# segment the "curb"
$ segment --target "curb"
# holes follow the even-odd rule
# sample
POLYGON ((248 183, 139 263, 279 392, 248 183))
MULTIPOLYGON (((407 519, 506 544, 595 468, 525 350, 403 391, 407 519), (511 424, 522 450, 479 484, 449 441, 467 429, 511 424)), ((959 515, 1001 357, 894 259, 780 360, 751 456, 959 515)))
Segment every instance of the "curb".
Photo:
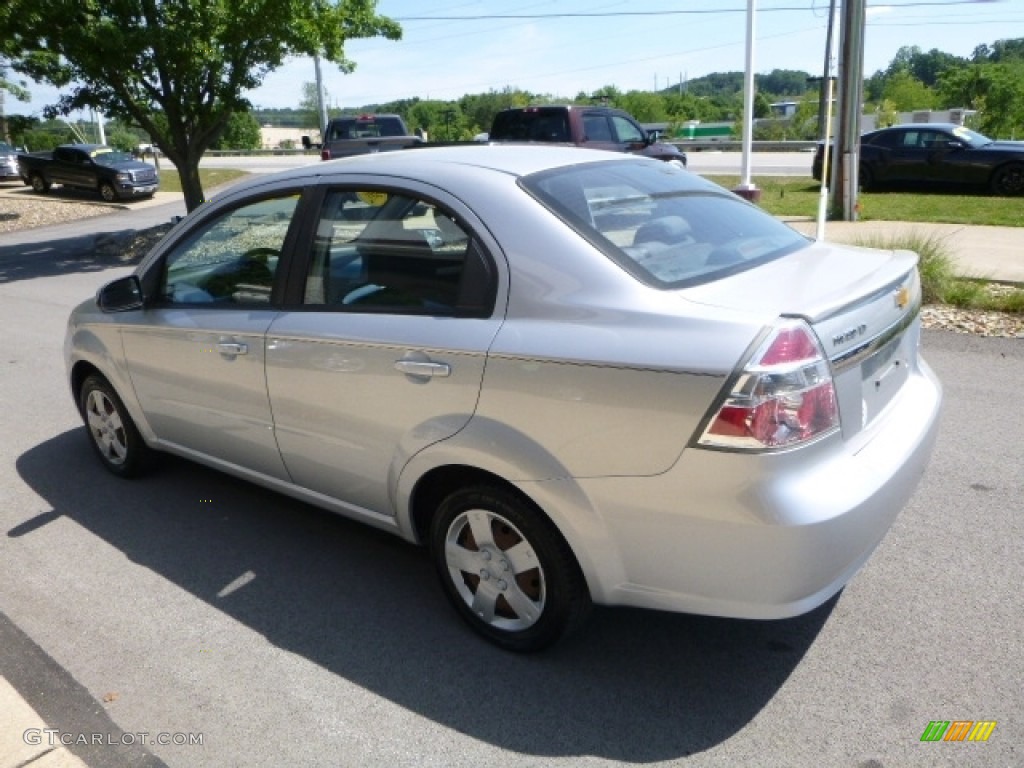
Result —
POLYGON ((86 764, 60 744, 56 732, 47 733, 48 726, 5 678, 0 677, 0 768, 87 768, 86 764))

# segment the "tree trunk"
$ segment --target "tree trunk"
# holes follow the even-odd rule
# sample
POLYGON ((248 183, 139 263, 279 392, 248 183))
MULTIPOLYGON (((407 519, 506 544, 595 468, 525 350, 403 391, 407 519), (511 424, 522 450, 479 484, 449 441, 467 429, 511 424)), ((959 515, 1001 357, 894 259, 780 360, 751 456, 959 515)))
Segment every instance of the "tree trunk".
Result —
POLYGON ((175 163, 178 169, 187 212, 190 212, 206 201, 199 174, 199 156, 186 155, 181 163, 175 163))

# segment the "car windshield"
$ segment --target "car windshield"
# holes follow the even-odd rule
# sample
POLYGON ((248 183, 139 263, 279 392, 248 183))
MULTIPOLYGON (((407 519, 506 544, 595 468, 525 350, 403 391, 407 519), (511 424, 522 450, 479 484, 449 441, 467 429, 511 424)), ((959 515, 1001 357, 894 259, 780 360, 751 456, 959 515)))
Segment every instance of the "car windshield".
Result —
POLYGON ((967 128, 961 126, 953 127, 953 133, 957 138, 973 148, 979 148, 987 145, 993 143, 993 140, 979 133, 967 128))
POLYGON ((657 288, 672 289, 705 282, 739 272, 808 246, 809 239, 723 188, 667 163, 654 161, 616 161, 559 168, 528 176, 520 181, 523 187, 638 280, 657 288))
POLYGON ((6 154, 15 152, 15 149, 10 145, 4 142, 0 141, 0 153, 6 154))
POLYGON ((110 149, 102 149, 92 152, 92 158, 97 164, 105 166, 111 166, 122 163, 131 161, 133 158, 129 153, 110 149))

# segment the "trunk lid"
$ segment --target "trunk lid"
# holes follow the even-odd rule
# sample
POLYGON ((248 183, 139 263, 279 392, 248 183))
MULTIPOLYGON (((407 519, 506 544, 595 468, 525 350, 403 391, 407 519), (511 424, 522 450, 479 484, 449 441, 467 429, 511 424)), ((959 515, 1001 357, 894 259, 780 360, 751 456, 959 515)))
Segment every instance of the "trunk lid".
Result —
POLYGON ((751 270, 681 291, 686 300, 735 310, 763 314, 766 324, 781 316, 806 319, 816 335, 832 369, 844 437, 850 437, 870 425, 893 400, 918 364, 919 312, 922 300, 916 253, 908 251, 888 251, 815 242, 807 248, 751 270))

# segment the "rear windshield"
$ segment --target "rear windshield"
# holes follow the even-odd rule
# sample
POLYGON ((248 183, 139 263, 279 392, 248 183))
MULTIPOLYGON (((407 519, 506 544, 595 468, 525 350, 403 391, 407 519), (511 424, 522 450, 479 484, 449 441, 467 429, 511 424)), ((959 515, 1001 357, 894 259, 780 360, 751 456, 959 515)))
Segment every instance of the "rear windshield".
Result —
POLYGON ((635 159, 564 167, 523 177, 520 183, 526 190, 636 278, 649 285, 667 290, 701 283, 756 266, 807 246, 810 241, 789 227, 725 189, 673 165, 654 160, 635 159))
POLYGON ((396 117, 367 117, 364 118, 337 119, 330 124, 330 134, 327 140, 338 140, 395 136, 404 136, 403 125, 396 117))
POLYGON ((490 141, 520 141, 565 142, 571 141, 567 111, 563 108, 530 108, 519 110, 511 110, 500 112, 495 116, 490 134, 490 141))

